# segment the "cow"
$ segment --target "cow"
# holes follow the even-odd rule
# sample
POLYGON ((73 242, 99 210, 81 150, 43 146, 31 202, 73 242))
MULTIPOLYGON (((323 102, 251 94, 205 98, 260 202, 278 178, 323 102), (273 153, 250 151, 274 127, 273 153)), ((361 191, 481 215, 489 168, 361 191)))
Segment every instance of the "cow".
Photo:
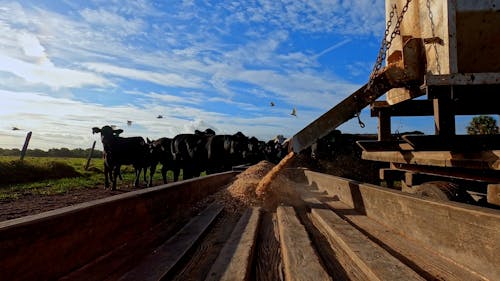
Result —
MULTIPOLYGON (((196 130, 194 134, 181 134, 177 135, 172 139, 171 146, 171 150, 173 157, 174 165, 183 169, 183 179, 188 179, 199 176, 201 172, 206 169, 207 159, 208 154, 206 144, 209 137, 215 134, 214 130, 209 129, 202 131, 196 130)), ((174 180, 177 181, 179 175, 174 173, 174 180)))
POLYGON ((208 154, 207 157, 207 174, 231 170, 234 165, 245 164, 249 149, 249 140, 243 133, 239 132, 233 135, 215 135, 208 138, 206 146, 208 154))
MULTIPOLYGON (((148 149, 148 146, 142 137, 128 137, 126 138, 118 136, 124 131, 120 129, 114 129, 110 126, 105 125, 101 128, 96 127, 92 128, 93 134, 100 133, 104 151, 104 164, 105 188, 109 188, 109 180, 112 180, 112 190, 116 190, 116 180, 120 173, 120 169, 121 165, 133 165, 135 172, 134 188, 139 186, 139 179, 141 170, 144 170, 144 174, 146 174, 146 168, 149 164, 150 160, 148 149)), ((146 175, 143 176, 146 180, 146 175)))
POLYGON ((264 159, 264 155, 265 143, 266 142, 260 141, 255 137, 252 137, 248 139, 248 152, 245 157, 246 159, 249 164, 255 164, 264 159))
POLYGON ((163 182, 165 185, 167 182, 167 176, 166 174, 168 170, 172 170, 177 177, 175 180, 178 180, 178 176, 180 171, 180 167, 174 162, 174 158, 172 153, 171 148, 172 139, 164 137, 157 140, 151 141, 147 139, 149 145, 151 157, 150 175, 149 182, 149 186, 152 186, 152 179, 156 169, 156 166, 160 163, 163 165, 161 170, 163 182))

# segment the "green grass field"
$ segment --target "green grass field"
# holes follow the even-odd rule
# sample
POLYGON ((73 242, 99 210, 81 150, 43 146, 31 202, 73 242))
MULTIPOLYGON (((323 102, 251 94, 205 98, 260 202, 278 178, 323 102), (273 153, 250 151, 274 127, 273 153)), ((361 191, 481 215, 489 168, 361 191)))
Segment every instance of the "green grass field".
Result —
MULTIPOLYGON (((19 161, 19 157, 0 156, 0 200, 5 199, 15 199, 26 193, 48 195, 66 193, 73 189, 90 188, 104 188, 103 160, 94 158, 91 161, 87 172, 84 168, 87 160, 84 158, 65 158, 43 157, 26 157, 23 161, 19 161)), ((132 166, 123 166, 121 170, 122 171, 123 181, 118 180, 117 185, 132 185, 134 180, 134 171, 132 166)), ((162 183, 161 174, 158 167, 153 179, 156 184, 162 183)), ((169 183, 173 181, 173 175, 170 170, 167 175, 169 183)))

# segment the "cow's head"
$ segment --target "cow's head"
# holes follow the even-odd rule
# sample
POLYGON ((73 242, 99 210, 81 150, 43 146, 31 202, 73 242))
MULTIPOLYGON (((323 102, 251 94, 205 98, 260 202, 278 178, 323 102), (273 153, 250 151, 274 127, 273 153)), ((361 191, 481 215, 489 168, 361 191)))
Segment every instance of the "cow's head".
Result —
POLYGON ((106 125, 101 128, 95 127, 92 128, 92 130, 93 134, 98 133, 102 134, 101 135, 101 140, 104 145, 106 145, 110 143, 113 139, 114 138, 119 136, 123 131, 122 129, 114 129, 110 126, 106 125))

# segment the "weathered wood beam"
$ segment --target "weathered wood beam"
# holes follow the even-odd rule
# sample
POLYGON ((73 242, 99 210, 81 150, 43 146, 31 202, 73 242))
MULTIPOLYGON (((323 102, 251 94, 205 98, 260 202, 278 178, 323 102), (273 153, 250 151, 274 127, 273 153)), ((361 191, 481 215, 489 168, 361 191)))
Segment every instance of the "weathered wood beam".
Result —
POLYGON ((363 149, 363 151, 390 151, 409 150, 413 150, 413 149, 410 144, 403 142, 405 141, 377 141, 368 140, 364 141, 358 141, 356 142, 359 147, 363 149))
POLYGON ((435 135, 448 136, 446 137, 455 135, 455 117, 451 99, 447 97, 442 98, 433 100, 435 130, 435 135))
POLYGON ((429 166, 448 167, 475 169, 500 170, 500 150, 490 150, 492 151, 473 152, 463 153, 448 151, 372 151, 362 151, 362 159, 385 162, 390 162, 406 164, 425 165, 429 166))
POLYGON ((491 204, 494 204, 500 206, 500 184, 489 184, 487 188, 487 202, 491 204))
POLYGON ((279 206, 277 209, 277 216, 282 254, 284 275, 286 281, 313 280, 332 280, 321 264, 321 262, 315 252, 311 241, 305 228, 298 219, 292 206, 279 206))
POLYGON ((415 150, 440 151, 446 150, 466 152, 467 151, 499 150, 500 150, 500 135, 455 135, 450 137, 446 137, 434 135, 402 135, 403 140, 410 144, 415 150))
POLYGON ((391 116, 387 112, 383 112, 382 111, 378 112, 378 139, 379 141, 383 141, 390 140, 391 138, 391 116))
MULTIPOLYGON (((418 116, 431 116, 434 114, 433 109, 433 101, 428 99, 423 100, 410 100, 391 106, 385 101, 377 101, 371 104, 371 117, 378 117, 380 112, 387 112, 391 117, 418 116)), ((484 100, 480 98, 461 98, 453 100, 452 107, 455 115, 468 115, 491 114, 500 114, 500 106, 494 102, 484 102, 484 100)))
POLYGON ((435 75, 429 74, 425 75, 424 80, 426 86, 437 86, 460 85, 477 85, 496 84, 500 84, 500 73, 457 73, 451 74, 435 75))

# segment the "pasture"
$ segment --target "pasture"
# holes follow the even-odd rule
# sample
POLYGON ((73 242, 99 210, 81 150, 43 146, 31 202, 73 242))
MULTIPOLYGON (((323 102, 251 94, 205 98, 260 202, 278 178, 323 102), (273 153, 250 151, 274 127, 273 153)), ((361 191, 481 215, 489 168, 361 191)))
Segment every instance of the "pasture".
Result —
MULTIPOLYGON (((52 195, 69 193, 74 190, 104 188, 103 161, 101 158, 93 158, 87 171, 84 169, 87 159, 83 158, 39 157, 25 157, 24 161, 19 161, 19 157, 7 156, 0 156, 0 200, 5 201, 15 200, 26 195, 52 195)), ((130 189, 133 184, 134 178, 134 169, 130 166, 123 166, 121 170, 124 181, 120 181, 118 188, 130 189)), ((155 184, 161 184, 161 174, 158 167, 153 179, 155 184)), ((170 170, 167 175, 169 182, 173 181, 173 176, 170 170)))

